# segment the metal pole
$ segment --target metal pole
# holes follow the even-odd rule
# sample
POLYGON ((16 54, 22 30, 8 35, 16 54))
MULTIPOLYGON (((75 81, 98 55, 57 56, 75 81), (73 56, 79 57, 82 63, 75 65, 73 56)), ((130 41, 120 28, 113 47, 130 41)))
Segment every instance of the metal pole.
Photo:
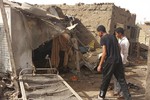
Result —
POLYGON ((10 36, 8 23, 6 14, 3 2, 3 0, 0 0, 0 5, 1 13, 3 21, 5 33, 6 33, 6 37, 8 45, 8 49, 10 54, 10 58, 12 70, 13 77, 15 78, 13 80, 15 87, 17 93, 19 89, 18 87, 18 84, 16 78, 17 77, 15 64, 12 51, 11 38, 10 36))

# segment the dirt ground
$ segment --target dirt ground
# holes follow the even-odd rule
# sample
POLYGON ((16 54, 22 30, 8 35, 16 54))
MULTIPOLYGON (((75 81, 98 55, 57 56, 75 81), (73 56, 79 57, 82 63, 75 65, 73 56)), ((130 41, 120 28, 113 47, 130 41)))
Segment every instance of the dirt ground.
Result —
MULTIPOLYGON (((66 74, 63 74, 61 75, 70 85, 83 99, 84 100, 97 100, 97 96, 99 93, 99 89, 101 82, 101 74, 99 73, 93 73, 87 68, 82 66, 80 75, 77 76, 73 71, 72 73, 72 71, 66 74), (75 76, 75 78, 72 77, 75 76)), ((131 63, 127 68, 126 66, 125 71, 127 83, 132 83, 131 87, 130 85, 129 88, 130 92, 133 98, 133 100, 145 100, 145 83, 146 73, 147 69, 146 60, 136 59, 132 59, 131 63)), ((113 96, 113 81, 111 81, 111 83, 109 87, 108 91, 106 95, 107 100, 119 100, 117 96, 113 96)))

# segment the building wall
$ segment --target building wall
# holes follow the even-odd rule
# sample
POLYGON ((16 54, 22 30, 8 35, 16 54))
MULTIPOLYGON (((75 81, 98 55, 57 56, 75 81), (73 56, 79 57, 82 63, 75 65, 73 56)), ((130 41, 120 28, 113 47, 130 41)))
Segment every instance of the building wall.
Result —
MULTIPOLYGON (((95 37, 97 32, 96 33, 96 29, 99 24, 103 24, 106 28, 108 33, 114 33, 115 28, 118 27, 123 27, 125 29, 125 33, 129 39, 133 38, 133 41, 136 41, 137 36, 136 38, 137 31, 135 25, 136 15, 130 13, 129 11, 122 8, 116 6, 112 3, 102 3, 98 4, 91 4, 83 5, 85 4, 67 5, 59 5, 60 8, 62 8, 63 12, 68 15, 74 16, 74 17, 79 19, 88 30, 90 33, 87 36, 87 31, 86 34, 83 30, 80 34, 80 40, 86 39, 85 42, 85 43, 89 43, 91 40, 90 32, 95 37), (132 36, 131 34, 132 32, 132 36)), ((96 39, 99 43, 99 38, 97 35, 96 39)), ((82 30, 81 28, 80 30, 82 30)))
MULTIPOLYGON (((129 40, 130 38, 131 40, 132 35, 131 37, 131 32, 134 33, 132 32, 136 32, 135 22, 136 18, 136 15, 135 14, 131 14, 128 10, 123 9, 114 5, 113 7, 112 14, 112 19, 110 20, 112 20, 111 24, 111 28, 110 32, 113 33, 115 29, 115 28, 119 27, 123 27, 125 29, 125 33, 129 40)), ((132 37, 135 38, 137 37, 132 37)))
POLYGON ((87 44, 96 37, 96 39, 99 43, 99 37, 95 35, 97 34, 96 29, 98 25, 102 24, 107 27, 106 28, 108 31, 110 28, 111 18, 112 10, 112 6, 115 4, 109 3, 107 4, 90 4, 84 5, 84 4, 68 5, 61 5, 58 7, 62 8, 63 12, 67 15, 73 16, 81 21, 82 24, 86 27, 87 31, 84 31, 82 26, 82 29, 79 24, 77 28, 78 29, 80 30, 79 36, 80 40, 83 40, 84 44, 87 44), (92 37, 91 35, 92 33, 92 37))

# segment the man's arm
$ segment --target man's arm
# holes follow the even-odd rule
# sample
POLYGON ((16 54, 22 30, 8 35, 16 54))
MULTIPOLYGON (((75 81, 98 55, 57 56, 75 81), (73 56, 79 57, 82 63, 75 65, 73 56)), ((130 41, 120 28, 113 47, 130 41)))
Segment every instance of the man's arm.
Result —
POLYGON ((101 72, 102 68, 102 65, 106 57, 106 46, 104 44, 102 47, 102 55, 98 68, 97 66, 97 71, 100 72, 101 72))

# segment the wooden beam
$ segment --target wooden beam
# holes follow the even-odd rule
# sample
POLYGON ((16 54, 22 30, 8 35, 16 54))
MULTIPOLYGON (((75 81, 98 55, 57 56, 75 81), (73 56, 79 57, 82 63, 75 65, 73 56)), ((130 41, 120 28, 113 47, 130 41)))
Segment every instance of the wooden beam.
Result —
POLYGON ((78 72, 80 72, 80 68, 79 59, 79 51, 77 50, 79 50, 78 46, 78 42, 76 38, 72 38, 72 42, 75 50, 76 58, 76 67, 78 72))
POLYGON ((18 84, 16 80, 16 76, 17 77, 15 64, 12 51, 11 39, 9 29, 7 18, 7 17, 4 6, 3 0, 0 0, 0 5, 1 13, 3 21, 5 33, 6 34, 6 38, 8 45, 8 50, 10 54, 10 58, 12 70, 14 80, 13 78, 13 80, 15 87, 16 92, 19 92, 19 89, 18 84))

